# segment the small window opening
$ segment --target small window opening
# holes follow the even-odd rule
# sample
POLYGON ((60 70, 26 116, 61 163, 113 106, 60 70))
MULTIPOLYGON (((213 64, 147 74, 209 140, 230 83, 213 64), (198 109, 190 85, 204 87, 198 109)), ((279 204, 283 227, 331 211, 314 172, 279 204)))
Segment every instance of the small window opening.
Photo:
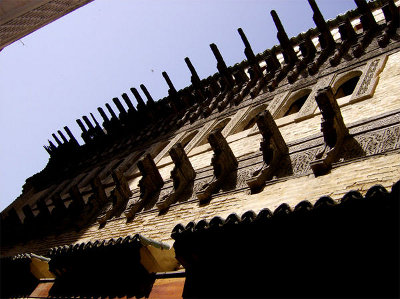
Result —
POLYGON ((184 149, 188 143, 193 139, 198 132, 199 131, 196 131, 192 132, 181 141, 181 144, 184 149))
POLYGON ((335 94, 335 97, 336 99, 347 96, 352 94, 359 80, 360 76, 357 76, 350 79, 341 85, 337 90, 335 94))
POLYGON ((293 102, 287 111, 284 115, 285 116, 291 115, 296 113, 299 112, 302 107, 307 99, 309 95, 309 93, 301 97, 300 98, 293 102))
POLYGON ((157 147, 155 151, 151 153, 151 157, 154 159, 169 143, 169 141, 164 141, 166 142, 163 142, 157 147))
MULTIPOLYGON (((213 130, 218 129, 220 129, 222 131, 225 127, 230 121, 232 119, 228 118, 226 119, 225 119, 217 124, 213 129, 213 130)), ((204 138, 203 139, 198 145, 198 146, 206 144, 208 141, 208 136, 204 138)))
POLYGON ((244 128, 243 131, 247 130, 251 128, 255 125, 257 119, 257 115, 253 117, 244 128))
POLYGON ((213 130, 218 129, 223 130, 228 123, 229 123, 230 119, 229 117, 228 119, 226 119, 217 124, 213 129, 213 130))

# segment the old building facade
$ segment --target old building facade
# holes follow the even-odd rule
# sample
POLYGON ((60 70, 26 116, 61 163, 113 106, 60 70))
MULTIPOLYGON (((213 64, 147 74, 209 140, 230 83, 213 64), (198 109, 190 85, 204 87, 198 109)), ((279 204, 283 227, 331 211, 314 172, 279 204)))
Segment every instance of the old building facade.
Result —
POLYGON ((51 157, 45 169, 27 180, 22 193, 1 215, 2 259, 2 284, 4 296, 69 297, 75 296, 88 297, 212 298, 323 297, 399 297, 399 269, 400 77, 399 1, 356 1, 357 9, 326 22, 315 2, 310 0, 316 27, 289 40, 275 10, 270 12, 278 31, 279 45, 255 55, 242 29, 237 29, 243 41, 246 60, 228 68, 216 45, 209 45, 217 60, 218 73, 201 81, 188 57, 184 58, 192 74, 190 87, 177 91, 167 74, 163 74, 169 86, 169 97, 154 101, 144 85, 139 86, 148 101, 144 101, 137 89, 130 89, 138 104, 135 108, 126 93, 121 96, 129 109, 125 109, 118 98, 113 99, 117 113, 106 103, 108 114, 98 107, 104 123, 85 117, 78 121, 85 145, 80 145, 67 127, 53 135, 55 142, 45 146, 51 157), (28 274, 17 283, 11 278, 23 272, 28 274))

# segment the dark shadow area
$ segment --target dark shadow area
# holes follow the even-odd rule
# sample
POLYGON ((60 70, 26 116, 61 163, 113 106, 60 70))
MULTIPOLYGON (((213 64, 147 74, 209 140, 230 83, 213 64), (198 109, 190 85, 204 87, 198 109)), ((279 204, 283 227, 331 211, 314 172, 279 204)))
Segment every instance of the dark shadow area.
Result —
POLYGON ((222 192, 226 192, 232 190, 233 190, 236 188, 237 176, 237 169, 233 170, 235 171, 230 172, 224 180, 223 184, 222 182, 220 189, 215 193, 222 191, 222 192))
POLYGON ((369 189, 365 197, 355 191, 348 192, 339 203, 326 196, 321 198, 313 205, 307 201, 300 202, 293 210, 286 204, 280 205, 273 213, 267 209, 262 210, 257 214, 249 210, 240 217, 233 213, 225 219, 215 217, 209 221, 201 220, 193 227, 178 225, 174 230, 172 236, 175 240, 174 248, 178 259, 186 269, 186 280, 183 298, 398 298, 400 276, 399 243, 400 239, 399 220, 399 181, 390 193, 381 186, 377 185, 369 189))
POLYGON ((343 151, 340 152, 339 160, 342 159, 345 161, 353 158, 362 157, 366 155, 366 154, 362 147, 361 146, 354 137, 349 135, 345 139, 343 146, 343 151))
MULTIPOLYGON (((194 183, 194 181, 193 181, 188 185, 186 186, 185 191, 181 194, 180 194, 176 203, 181 203, 185 202, 191 198, 193 193, 194 183)), ((168 207, 160 211, 159 210, 159 215, 164 215, 168 212, 170 207, 168 205, 168 207)))

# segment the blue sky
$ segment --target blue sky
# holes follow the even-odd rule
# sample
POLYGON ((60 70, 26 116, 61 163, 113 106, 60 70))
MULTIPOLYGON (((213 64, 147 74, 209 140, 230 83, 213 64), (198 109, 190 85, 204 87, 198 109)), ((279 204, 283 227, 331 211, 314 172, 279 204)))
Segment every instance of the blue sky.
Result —
MULTIPOLYGON (((154 0, 96 0, 91 3, 65 16, 12 44, 0 52, 0 135, 2 139, 0 149, 0 211, 8 206, 21 192, 25 179, 45 168, 49 156, 43 147, 56 131, 68 126, 81 143, 80 130, 74 120, 93 112, 100 123, 101 119, 96 108, 110 102, 113 108, 112 97, 118 97, 125 92, 130 95, 129 88, 145 84, 155 100, 166 96, 168 88, 160 72, 166 71, 177 89, 190 85, 190 73, 183 59, 188 56, 202 79, 217 72, 215 59, 209 47, 209 43, 216 43, 228 66, 246 59, 243 53, 244 47, 237 31, 239 27, 243 29, 256 54, 278 43, 276 30, 269 12, 275 8, 289 36, 295 36, 311 27, 315 27, 312 18, 312 10, 306 0, 154 0)), ((326 20, 357 6, 353 0, 316 0, 326 20)))

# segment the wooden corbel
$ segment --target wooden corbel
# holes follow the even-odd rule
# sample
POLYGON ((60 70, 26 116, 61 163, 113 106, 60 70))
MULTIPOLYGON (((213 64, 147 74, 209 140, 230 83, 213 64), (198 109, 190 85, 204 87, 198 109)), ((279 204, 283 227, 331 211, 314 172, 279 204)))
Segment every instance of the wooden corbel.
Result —
POLYGON ((128 211, 125 213, 128 219, 133 218, 135 214, 141 210, 149 201, 161 188, 163 186, 164 182, 159 172, 155 163, 150 154, 147 154, 143 159, 139 160, 137 164, 138 168, 142 175, 142 177, 139 182, 140 194, 139 200, 133 203, 128 207, 128 211))
POLYGON ((311 167, 316 177, 317 176, 325 174, 331 169, 332 164, 338 160, 339 153, 343 144, 344 140, 349 133, 345 125, 338 105, 330 86, 318 90, 316 97, 316 100, 322 115, 321 124, 321 131, 323 134, 325 146, 324 146, 323 150, 317 153, 315 160, 311 162, 311 167))
MULTIPOLYGON (((98 217, 97 220, 103 226, 109 218, 110 219, 115 215, 122 213, 126 206, 129 199, 132 194, 132 192, 129 187, 129 185, 122 171, 115 170, 111 173, 115 184, 115 188, 111 192, 110 196, 111 202, 108 207, 103 214, 98 217)), ((96 181, 95 179, 92 183, 92 187, 94 191, 96 203, 100 203, 99 198, 97 192, 100 192, 100 196, 105 196, 105 192, 101 185, 101 181, 96 181)))
POLYGON ((213 167, 214 171, 214 176, 210 182, 202 186, 202 188, 197 192, 197 196, 201 203, 207 202, 210 198, 213 193, 219 190, 223 183, 230 173, 237 169, 238 162, 227 142, 221 133, 221 129, 219 128, 213 130, 208 137, 208 142, 210 143, 211 147, 214 152, 211 163, 213 167))
POLYGON ((51 197, 52 203, 54 206, 53 210, 51 212, 51 216, 55 224, 55 228, 57 229, 63 226, 63 222, 65 224, 68 211, 60 195, 60 193, 56 193, 51 197))
POLYGON ((69 193, 71 197, 72 201, 68 208, 68 215, 71 219, 71 223, 77 231, 83 226, 89 222, 96 212, 96 210, 94 207, 93 201, 89 199, 86 204, 81 193, 77 185, 75 185, 70 189, 69 193))
POLYGON ((172 147, 169 153, 175 165, 171 173, 171 177, 173 181, 173 190, 167 195, 165 195, 157 205, 157 208, 161 211, 166 210, 169 206, 177 201, 180 195, 182 195, 193 182, 195 177, 196 177, 196 173, 193 168, 181 144, 178 143, 172 147))
POLYGON ((247 182, 247 183, 250 188, 252 193, 259 191, 266 181, 271 179, 276 172, 280 162, 281 162, 283 156, 288 154, 288 148, 272 116, 268 110, 266 110, 257 116, 257 124, 262 135, 263 139, 260 144, 260 149, 263 154, 263 160, 264 162, 261 168, 255 171, 247 182))
POLYGON ((77 185, 73 185, 69 191, 69 194, 72 200, 72 201, 68 207, 68 214, 73 218, 78 218, 78 217, 82 212, 84 208, 85 204, 81 193, 77 185))
POLYGON ((115 169, 112 173, 112 177, 116 185, 115 189, 118 191, 123 199, 123 200, 127 201, 132 194, 132 192, 129 187, 129 185, 122 171, 116 170, 115 169))
POLYGON ((90 183, 93 193, 96 203, 99 207, 103 205, 107 202, 107 198, 104 187, 101 182, 101 180, 97 175, 90 183))

